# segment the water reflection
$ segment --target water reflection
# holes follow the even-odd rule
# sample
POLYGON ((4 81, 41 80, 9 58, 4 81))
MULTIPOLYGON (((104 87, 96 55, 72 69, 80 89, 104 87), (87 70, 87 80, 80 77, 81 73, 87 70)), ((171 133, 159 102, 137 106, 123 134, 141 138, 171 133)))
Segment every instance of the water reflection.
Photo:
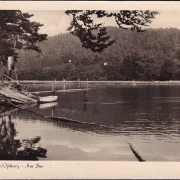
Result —
MULTIPOLYGON (((177 102, 174 108, 172 99, 177 101, 174 96, 178 96, 177 90, 173 90, 177 88, 176 87, 169 90, 169 87, 149 86, 123 86, 121 87, 105 87, 86 92, 78 93, 63 94, 59 93, 58 95, 60 96, 58 104, 53 110, 53 115, 61 117, 65 117, 90 123, 94 122, 99 125, 104 125, 111 128, 106 128, 98 126, 93 126, 70 123, 64 123, 51 121, 47 121, 53 123, 56 127, 65 128, 75 131, 94 132, 99 134, 110 135, 119 135, 123 134, 128 136, 131 135, 141 136, 141 138, 146 139, 144 135, 154 135, 158 137, 161 136, 161 138, 172 137, 179 137, 179 117, 178 119, 179 113, 173 111, 178 110, 178 106, 177 102), (163 100, 166 95, 167 97, 166 104, 163 100), (160 98, 152 98, 158 96, 160 98)), ((50 109, 46 109, 43 113, 50 114, 50 109)))
POLYGON ((88 103, 87 95, 87 91, 84 91, 84 106, 83 111, 86 111, 87 109, 87 101, 88 103))
POLYGON ((56 102, 53 102, 49 103, 39 104, 39 109, 44 109, 53 108, 58 106, 58 103, 56 102))
MULTIPOLYGON (((180 105, 180 86, 171 87, 161 86, 103 86, 101 87, 97 86, 86 93, 82 91, 76 91, 69 93, 56 92, 59 97, 57 103, 53 103, 30 107, 28 109, 42 114, 46 116, 63 117, 84 122, 97 124, 97 126, 85 124, 71 123, 56 121, 38 116, 29 112, 13 110, 9 109, 11 113, 11 117, 15 122, 14 126, 18 133, 15 137, 20 140, 21 146, 31 147, 31 137, 37 136, 42 137, 41 142, 42 147, 47 148, 47 160, 136 160, 129 147, 128 143, 131 143, 144 158, 148 161, 154 161, 165 160, 172 161, 174 160, 179 161, 180 153, 178 150, 180 147, 179 141, 180 133, 180 113, 179 109, 180 105), (22 141, 22 139, 28 139, 28 141, 22 141)), ((66 89, 73 88, 71 89, 81 88, 78 83, 75 87, 67 84, 66 89)), ((8 116, 7 110, 0 107, 3 113, 2 117, 8 116)), ((51 86, 44 85, 44 90, 51 90, 51 86)), ((56 89, 64 89, 63 85, 57 85, 56 89)), ((36 87, 30 87, 35 91, 41 88, 36 85, 36 87)), ((38 138, 35 142, 39 140, 39 142, 34 144, 38 145, 40 141, 38 138)))
POLYGON ((17 109, 12 108, 7 110, 7 107, 2 107, 1 105, 1 111, 3 108, 3 110, 0 114, 0 160, 37 160, 41 157, 42 158, 46 158, 46 155, 47 151, 45 148, 41 148, 40 145, 40 143, 41 137, 37 136, 30 139, 23 139, 21 140, 16 138, 18 132, 16 130, 14 123, 12 119, 11 113, 17 111, 17 109), (5 110, 6 108, 6 112, 5 110))

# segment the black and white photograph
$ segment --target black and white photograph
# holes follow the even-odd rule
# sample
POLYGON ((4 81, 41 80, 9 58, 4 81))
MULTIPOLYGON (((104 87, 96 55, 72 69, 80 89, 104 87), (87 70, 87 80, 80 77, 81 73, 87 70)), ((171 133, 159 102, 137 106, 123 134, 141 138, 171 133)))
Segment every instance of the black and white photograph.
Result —
POLYGON ((102 5, 102 9, 88 9, 40 10, 26 10, 21 8, 0 10, 0 146, 0 160, 71 161, 105 161, 152 162, 180 162, 180 156, 180 59, 180 10, 153 10, 145 9, 131 10, 118 8, 114 10, 104 10, 102 5))

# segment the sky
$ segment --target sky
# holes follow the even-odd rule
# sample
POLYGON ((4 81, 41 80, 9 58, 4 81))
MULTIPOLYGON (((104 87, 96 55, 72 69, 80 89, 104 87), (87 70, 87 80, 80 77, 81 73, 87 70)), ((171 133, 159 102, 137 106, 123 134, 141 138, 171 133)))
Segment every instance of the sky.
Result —
MULTIPOLYGON (((36 10, 32 11, 25 11, 27 12, 34 15, 31 19, 31 21, 36 21, 41 23, 45 25, 42 27, 41 28, 40 32, 48 34, 49 36, 53 36, 58 34, 67 32, 67 28, 68 28, 71 21, 71 16, 66 15, 64 11, 60 10, 43 10, 39 11, 36 10)), ((156 15, 158 16, 153 20, 153 23, 148 27, 153 28, 169 28, 171 27, 180 29, 180 11, 160 11, 160 15, 156 15)), ((116 24, 113 18, 103 18, 103 21, 107 26, 116 26, 116 24)), ((102 22, 102 19, 100 19, 101 20, 102 22)))

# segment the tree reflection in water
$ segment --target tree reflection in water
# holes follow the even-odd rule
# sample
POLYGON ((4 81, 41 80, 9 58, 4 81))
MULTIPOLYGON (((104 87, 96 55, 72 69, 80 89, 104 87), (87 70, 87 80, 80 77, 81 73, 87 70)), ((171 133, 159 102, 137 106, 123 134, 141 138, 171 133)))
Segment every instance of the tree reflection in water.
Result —
POLYGON ((0 160, 39 160, 37 159, 41 157, 44 158, 46 157, 47 150, 45 148, 41 148, 39 144, 41 138, 38 136, 34 138, 28 139, 23 139, 21 142, 19 139, 15 139, 16 135, 16 132, 15 127, 13 121, 12 123, 11 115, 7 115, 2 117, 1 116, 0 125, 0 160))

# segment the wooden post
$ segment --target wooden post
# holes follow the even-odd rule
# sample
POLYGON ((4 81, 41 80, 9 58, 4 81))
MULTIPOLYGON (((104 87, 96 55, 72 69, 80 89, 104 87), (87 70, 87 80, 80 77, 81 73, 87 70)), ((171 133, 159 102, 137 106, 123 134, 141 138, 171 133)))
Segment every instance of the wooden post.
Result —
POLYGON ((85 89, 84 94, 84 111, 88 110, 87 109, 87 91, 85 89))
POLYGON ((13 56, 9 56, 8 59, 8 68, 9 72, 9 76, 10 78, 12 74, 12 70, 14 65, 14 57, 13 56))
POLYGON ((54 117, 54 107, 52 107, 52 117, 54 117))
POLYGON ((84 94, 84 101, 87 101, 87 91, 85 89, 84 94))
POLYGON ((54 84, 52 84, 52 94, 55 95, 54 84))
POLYGON ((145 160, 141 157, 141 156, 135 149, 131 144, 129 144, 132 151, 136 158, 141 162, 147 161, 145 160))
POLYGON ((17 81, 18 79, 17 72, 16 69, 16 65, 15 67, 16 63, 16 60, 14 63, 14 68, 16 79, 17 81))

